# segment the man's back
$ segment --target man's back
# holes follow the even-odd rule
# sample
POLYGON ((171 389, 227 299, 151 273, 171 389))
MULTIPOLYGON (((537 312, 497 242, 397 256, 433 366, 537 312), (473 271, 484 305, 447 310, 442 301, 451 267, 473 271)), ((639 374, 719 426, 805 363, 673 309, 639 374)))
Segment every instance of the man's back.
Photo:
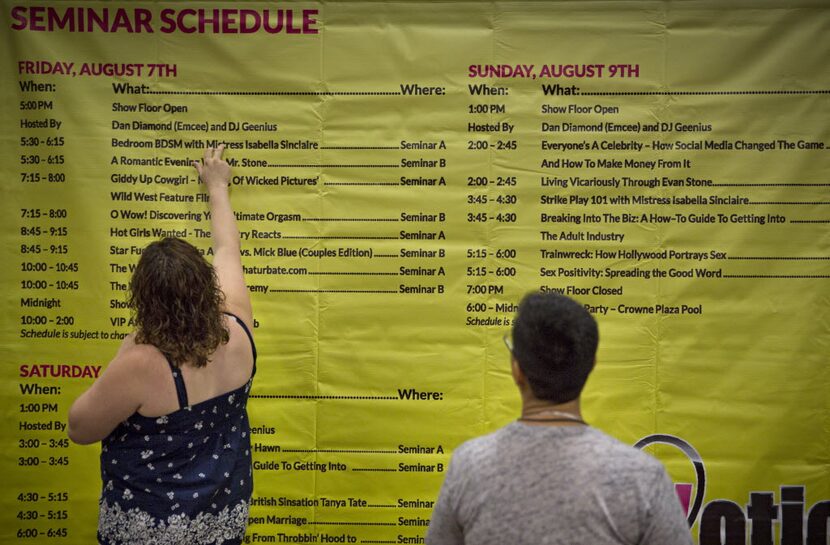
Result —
POLYGON ((520 545, 524 544, 585 545, 692 545, 691 536, 678 499, 664 469, 657 460, 588 426, 536 426, 515 422, 489 435, 471 440, 456 450, 432 518, 427 538, 429 545, 464 543, 471 545, 520 545))

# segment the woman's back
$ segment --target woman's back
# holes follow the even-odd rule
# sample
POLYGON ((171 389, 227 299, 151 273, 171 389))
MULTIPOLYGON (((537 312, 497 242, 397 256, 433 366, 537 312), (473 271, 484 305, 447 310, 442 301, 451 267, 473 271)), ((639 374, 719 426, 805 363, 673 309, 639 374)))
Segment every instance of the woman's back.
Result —
MULTIPOLYGON (((206 366, 198 367, 186 363, 178 368, 182 375, 190 404, 195 404, 212 398, 238 388, 245 384, 251 376, 253 368, 253 360, 250 342, 244 330, 233 316, 226 315, 226 323, 229 333, 229 342, 219 346, 206 366)), ((147 359, 147 368, 144 373, 146 386, 140 408, 136 411, 141 415, 150 417, 166 415, 178 409, 179 404, 175 386, 167 359, 153 345, 134 345, 127 350, 140 351, 141 357, 147 359)))
MULTIPOLYGON (((228 316, 230 341, 207 366, 198 369, 194 380, 188 386, 185 371, 165 362, 159 378, 167 387, 156 396, 159 401, 134 414, 102 441, 101 470, 103 489, 100 506, 98 539, 102 543, 218 543, 239 538, 244 532, 252 488, 250 433, 246 405, 255 366, 255 347, 243 324, 228 316), (248 378, 238 385, 234 382, 244 367, 249 369, 248 378)), ((158 360, 149 364, 151 371, 156 371, 158 360)))

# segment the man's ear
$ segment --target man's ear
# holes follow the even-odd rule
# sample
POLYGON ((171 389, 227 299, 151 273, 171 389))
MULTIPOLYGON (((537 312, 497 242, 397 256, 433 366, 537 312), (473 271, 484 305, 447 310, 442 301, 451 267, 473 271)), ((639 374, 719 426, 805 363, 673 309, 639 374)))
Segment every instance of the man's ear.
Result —
POLYGON ((515 357, 511 357, 511 373, 514 381, 517 386, 522 390, 528 385, 526 376, 521 369, 515 357))

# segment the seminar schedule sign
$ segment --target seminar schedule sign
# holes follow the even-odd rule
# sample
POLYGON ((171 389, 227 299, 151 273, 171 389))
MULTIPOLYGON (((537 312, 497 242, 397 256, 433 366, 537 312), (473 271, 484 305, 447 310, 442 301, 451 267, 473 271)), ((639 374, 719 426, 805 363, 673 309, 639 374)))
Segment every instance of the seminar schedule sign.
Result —
POLYGON ((205 147, 225 143, 260 356, 250 402, 256 485, 246 543, 421 543, 454 447, 516 419, 519 405, 502 338, 510 329, 518 300, 530 289, 561 293, 577 298, 597 317, 602 335, 598 363, 583 400, 586 420, 624 442, 643 446, 666 463, 700 544, 826 545, 830 510, 830 151, 830 10, 822 1, 578 2, 3 2, 0 57, 2 130, 2 334, 0 543, 62 544, 94 542, 99 491, 98 448, 70 445, 65 428, 69 404, 99 375, 133 325, 126 301, 129 278, 145 245, 164 236, 182 237, 211 255, 208 200, 191 165, 205 147))

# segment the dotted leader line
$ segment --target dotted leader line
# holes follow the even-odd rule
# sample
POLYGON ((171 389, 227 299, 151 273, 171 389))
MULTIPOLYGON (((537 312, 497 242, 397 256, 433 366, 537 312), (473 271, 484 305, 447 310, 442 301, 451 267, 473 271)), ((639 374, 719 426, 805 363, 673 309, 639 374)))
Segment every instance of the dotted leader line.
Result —
POLYGON ((345 526, 397 526, 397 523, 377 522, 344 522, 340 521, 336 522, 326 522, 310 521, 306 524, 313 525, 322 525, 345 526))
POLYGON ((401 220, 398 218, 302 218, 301 222, 302 221, 306 221, 323 222, 327 221, 336 222, 398 222, 401 220))
POLYGON ((715 183, 711 186, 724 187, 830 187, 830 183, 715 183))
POLYGON ((291 235, 282 236, 283 239, 323 239, 346 240, 400 240, 400 237, 390 236, 309 236, 291 235))
POLYGON ((723 278, 749 279, 756 278, 779 279, 813 279, 830 278, 830 275, 723 275, 723 278))
POLYGON ((324 182, 323 186, 324 185, 329 186, 402 186, 401 182, 324 182))
POLYGON ((808 201, 762 201, 752 202, 752 201, 748 204, 755 205, 825 205, 830 204, 830 202, 824 201, 816 201, 812 202, 808 201))
POLYGON ((306 274, 308 275, 331 276, 398 276, 401 274, 398 272, 323 272, 307 271, 306 274))
POLYGON ((591 92, 580 92, 579 95, 592 96, 644 96, 648 95, 667 96, 698 96, 721 95, 815 95, 830 94, 830 90, 760 90, 756 91, 613 91, 591 92))
POLYGON ((400 398, 396 396, 382 396, 360 395, 300 395, 278 394, 257 394, 255 395, 250 395, 249 398, 260 399, 332 399, 355 400, 400 400, 400 398))
POLYGON ((830 260, 830 257, 777 257, 773 256, 745 257, 731 257, 727 257, 728 260, 830 260))
POLYGON ((273 168, 295 168, 293 167, 302 168, 399 168, 401 165, 393 164, 274 164, 270 163, 266 166, 273 168))
POLYGON ((145 91, 141 94, 158 95, 217 95, 240 96, 399 96, 403 94, 399 91, 228 91, 224 90, 216 91, 168 91, 154 90, 152 91, 145 91))
POLYGON ((289 453, 344 453, 351 454, 349 453, 368 454, 399 454, 399 452, 394 450, 364 450, 342 449, 282 449, 282 452, 289 453))
POLYGON ((320 149, 325 150, 401 150, 400 146, 320 146, 320 149))
POLYGON ((320 289, 271 289, 269 293, 344 293, 367 294, 399 294, 400 292, 396 290, 352 290, 320 289))

